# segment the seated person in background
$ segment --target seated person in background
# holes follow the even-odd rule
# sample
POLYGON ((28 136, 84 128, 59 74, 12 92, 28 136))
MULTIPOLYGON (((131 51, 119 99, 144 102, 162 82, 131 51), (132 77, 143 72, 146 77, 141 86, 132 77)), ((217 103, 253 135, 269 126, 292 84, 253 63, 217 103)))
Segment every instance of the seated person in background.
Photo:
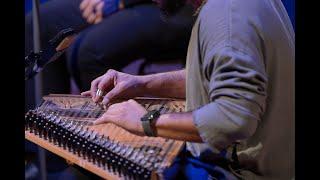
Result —
MULTIPOLYGON (((187 141, 187 145, 185 159, 176 163, 181 163, 179 179, 263 179, 278 179, 285 180, 294 179, 294 158, 295 154, 294 133, 295 126, 294 117, 294 92, 295 86, 294 79, 295 37, 293 29, 284 7, 280 0, 208 0, 204 1, 190 39, 185 70, 150 75, 138 76, 131 75, 112 70, 97 78, 91 84, 91 89, 81 95, 90 95, 95 102, 100 102, 107 106, 106 111, 94 124, 113 123, 137 135, 157 136, 187 141), (162 114, 159 117, 148 115, 145 108, 133 100, 126 101, 109 106, 109 102, 116 98, 123 97, 128 98, 145 95, 178 98, 186 98, 186 108, 187 112, 162 114), (152 119, 149 124, 140 122, 143 117, 152 119)), ((161 5, 164 0, 159 0, 161 5)))
MULTIPOLYGON (((111 68, 119 70, 138 58, 157 58, 165 53, 169 53, 174 58, 179 58, 184 59, 191 30, 195 17, 193 17, 193 7, 189 6, 185 6, 173 16, 168 18, 162 15, 161 12, 151 0, 50 0, 40 6, 41 40, 42 47, 61 30, 67 28, 72 28, 76 29, 84 26, 88 26, 84 31, 80 33, 77 39, 67 53, 67 62, 69 69, 69 73, 73 75, 80 90, 88 89, 91 81, 100 75, 107 69, 111 68)), ((44 94, 53 93, 69 93, 68 88, 70 83, 66 69, 66 62, 61 61, 50 64, 44 71, 44 94)), ((28 13, 25 19, 25 56, 33 49, 32 13, 28 13)))
MULTIPOLYGON (((84 31, 80 33, 73 46, 68 49, 66 61, 62 59, 48 65, 43 71, 43 94, 56 93, 70 93, 70 74, 72 74, 81 90, 88 89, 91 81, 103 73, 107 69, 111 68, 119 70, 137 58, 145 57, 156 58, 164 53, 174 53, 173 56, 184 59, 187 50, 187 46, 194 19, 192 6, 183 6, 175 15, 168 17, 163 16, 157 5, 150 0, 50 0, 40 6, 40 18, 41 26, 40 34, 42 47, 60 31, 67 28, 72 28, 76 29, 84 26, 88 26, 84 31)), ((33 48, 32 13, 28 13, 25 18, 25 55, 28 55, 33 48)), ((26 83, 26 110, 33 108, 32 101, 33 103, 32 88, 32 79, 26 83)), ((59 159, 56 164, 52 162, 55 159, 49 154, 48 168, 57 171, 61 170, 58 165, 59 159)), ((36 147, 30 146, 30 143, 26 143, 26 152, 36 151, 36 147)))

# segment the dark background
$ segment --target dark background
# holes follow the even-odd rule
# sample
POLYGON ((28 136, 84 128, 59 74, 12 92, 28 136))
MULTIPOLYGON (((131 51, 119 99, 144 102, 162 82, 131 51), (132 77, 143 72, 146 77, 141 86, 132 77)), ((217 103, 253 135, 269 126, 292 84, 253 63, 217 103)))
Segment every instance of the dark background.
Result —
MULTIPOLYGON (((2 178, 9 177, 6 179, 24 179, 24 129, 23 125, 24 119, 24 60, 24 17, 25 11, 30 10, 31 5, 29 0, 22 1, 20 0, 10 0, 8 1, 1 1, 1 9, 0 13, 1 21, 1 52, 0 69, 1 87, 1 110, 0 149, 1 165, 0 170, 2 178)), ((318 18, 319 7, 315 1, 283 0, 296 31, 296 179, 314 179, 318 176, 319 156, 318 134, 319 130, 319 119, 318 114, 320 105, 318 100, 319 86, 319 70, 317 65, 319 48, 319 35, 318 23, 320 22, 318 18)))
MULTIPOLYGON (((295 27, 295 0, 281 0, 286 8, 288 12, 290 18, 292 22, 294 27, 295 27)), ((25 12, 29 12, 32 8, 32 0, 25 0, 25 12)), ((41 3, 48 1, 49 0, 40 0, 40 4, 41 3)))

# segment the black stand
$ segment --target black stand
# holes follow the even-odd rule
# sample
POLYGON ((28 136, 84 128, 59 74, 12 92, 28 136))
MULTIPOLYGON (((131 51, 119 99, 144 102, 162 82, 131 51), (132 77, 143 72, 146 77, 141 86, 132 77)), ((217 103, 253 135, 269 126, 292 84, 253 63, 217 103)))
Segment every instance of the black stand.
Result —
MULTIPOLYGON (((40 52, 41 47, 40 34, 40 24, 39 5, 39 0, 33 0, 33 6, 32 10, 33 18, 33 34, 34 48, 34 52, 36 53, 40 52)), ((42 180, 46 180, 47 179, 46 166, 46 159, 45 150, 39 146, 38 148, 38 152, 40 167, 40 175, 42 180)), ((35 78, 35 103, 38 104, 40 103, 42 96, 42 75, 40 72, 35 78)))

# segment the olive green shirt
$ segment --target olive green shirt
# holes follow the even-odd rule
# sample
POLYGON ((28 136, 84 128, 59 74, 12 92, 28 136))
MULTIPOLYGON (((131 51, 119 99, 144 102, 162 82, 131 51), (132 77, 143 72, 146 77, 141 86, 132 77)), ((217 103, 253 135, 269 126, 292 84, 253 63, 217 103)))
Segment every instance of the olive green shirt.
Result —
POLYGON ((232 143, 237 141, 241 142, 238 152, 240 163, 248 170, 241 170, 241 175, 246 179, 294 179, 294 161, 294 139, 295 133, 294 112, 295 106, 294 95, 295 37, 292 25, 284 7, 280 0, 208 0, 201 10, 193 28, 188 50, 186 71, 187 75, 186 94, 188 111, 193 111, 194 122, 204 143, 187 143, 187 149, 195 156, 200 156, 203 151, 210 149, 214 154, 219 154, 223 149, 227 149, 232 143))

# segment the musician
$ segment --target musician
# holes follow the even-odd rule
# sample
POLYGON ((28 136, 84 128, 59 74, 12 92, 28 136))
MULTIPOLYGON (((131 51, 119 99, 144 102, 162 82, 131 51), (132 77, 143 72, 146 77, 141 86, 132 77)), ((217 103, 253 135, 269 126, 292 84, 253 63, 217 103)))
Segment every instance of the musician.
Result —
POLYGON ((175 98, 186 98, 186 108, 187 112, 162 114, 158 117, 153 111, 149 113, 135 101, 131 100, 109 106, 103 116, 96 120, 95 124, 106 123, 113 123, 133 133, 143 136, 156 136, 187 141, 187 157, 194 160, 184 160, 181 167, 186 176, 195 175, 199 178, 233 179, 237 178, 248 179, 294 179, 294 64, 295 36, 288 16, 280 0, 208 0, 202 4, 197 20, 194 25, 189 44, 186 69, 178 71, 142 76, 135 76, 112 70, 92 81, 90 90, 82 93, 92 97, 95 102, 100 102, 106 105, 115 98, 123 97, 130 98, 138 96, 153 96, 175 98), (226 159, 226 163, 220 163, 219 158, 226 159))
MULTIPOLYGON (((78 36, 75 43, 67 51, 66 61, 60 60, 47 66, 43 72, 43 94, 54 93, 70 93, 70 74, 75 79, 80 90, 85 90, 89 88, 92 80, 104 73, 105 69, 113 68, 119 70, 135 59, 148 57, 149 61, 163 53, 173 53, 178 58, 184 57, 186 51, 191 30, 194 20, 192 6, 184 6, 172 16, 168 17, 162 17, 161 12, 151 0, 50 0, 40 6, 40 28, 41 44, 44 49, 47 45, 48 41, 54 37, 60 30, 67 28, 72 28, 77 29, 81 27, 86 27, 78 36)), ((28 13, 25 18, 25 55, 29 54, 33 47, 32 13, 28 13)), ((47 169, 50 175, 53 172, 60 172, 67 167, 64 160, 48 152, 46 158, 51 160, 47 162, 47 169)), ((36 156, 31 152, 36 152, 36 146, 26 141, 26 151, 29 156, 26 167, 26 172, 29 172, 28 168, 33 166, 33 162, 36 156)), ((33 108, 32 104, 34 97, 26 94, 26 110, 33 108)), ((26 84, 27 93, 32 92, 33 85, 29 80, 26 84)), ((36 176, 35 172, 32 176, 36 176)))

